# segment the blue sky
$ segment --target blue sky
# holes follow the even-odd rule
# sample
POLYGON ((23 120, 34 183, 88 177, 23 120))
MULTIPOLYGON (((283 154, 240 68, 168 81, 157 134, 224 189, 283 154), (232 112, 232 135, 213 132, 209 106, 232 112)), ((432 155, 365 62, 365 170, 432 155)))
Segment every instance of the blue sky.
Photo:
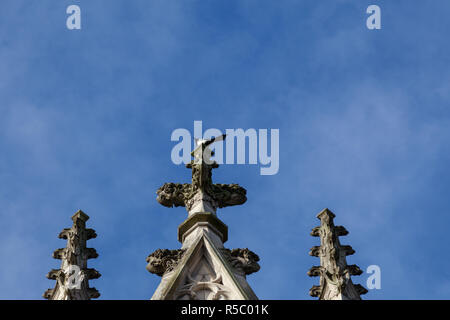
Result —
MULTIPOLYGON (((306 275, 307 270, 319 261, 307 253, 319 241, 308 234, 317 223, 316 214, 327 206, 337 215, 336 224, 345 226, 351 233, 340 240, 357 250, 347 261, 364 269, 373 264, 381 266, 381 290, 371 290, 364 299, 449 299, 450 279, 447 231, 449 223, 450 151, 450 44, 448 40, 450 4, 447 0, 422 1, 330 0, 325 1, 177 0, 88 0, 3 0, 0 9, 0 250, 0 299, 40 299, 43 292, 55 284, 44 276, 60 264, 50 256, 55 249, 66 246, 57 233, 71 225, 70 216, 80 208, 92 218, 87 222, 99 235, 88 243, 101 255, 90 262, 103 276, 91 282, 105 299, 150 299, 161 278, 146 272, 146 256, 158 248, 179 249, 175 231, 187 215, 184 208, 168 209, 157 204, 155 190, 165 182, 189 182, 190 171, 171 162, 171 132, 178 127, 193 130, 193 120, 202 120, 204 128, 280 128, 280 169, 277 175, 261 176, 256 165, 224 165, 213 173, 217 183, 239 183, 249 191, 246 205, 218 210, 219 217, 230 227, 228 248, 249 248, 260 255, 261 270, 247 279, 260 299, 310 299, 308 289, 319 281, 306 275), (66 30, 66 7, 77 3, 82 9, 82 31, 66 30), (382 30, 370 31, 365 26, 367 6, 378 3, 382 11, 382 30)), ((365 285, 368 274, 353 279, 365 285)))

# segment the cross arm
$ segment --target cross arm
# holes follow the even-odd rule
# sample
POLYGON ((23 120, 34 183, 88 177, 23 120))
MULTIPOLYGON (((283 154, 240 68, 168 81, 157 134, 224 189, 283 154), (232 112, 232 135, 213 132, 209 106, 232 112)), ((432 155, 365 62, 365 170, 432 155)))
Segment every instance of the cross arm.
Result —
POLYGON ((211 190, 212 196, 218 203, 219 208, 236 205, 240 205, 246 202, 247 198, 246 197, 246 189, 242 187, 237 184, 213 184, 211 190))
POLYGON ((185 206, 186 201, 192 196, 192 186, 187 183, 183 184, 177 183, 166 183, 157 190, 157 201, 162 205, 168 207, 174 207, 185 206))

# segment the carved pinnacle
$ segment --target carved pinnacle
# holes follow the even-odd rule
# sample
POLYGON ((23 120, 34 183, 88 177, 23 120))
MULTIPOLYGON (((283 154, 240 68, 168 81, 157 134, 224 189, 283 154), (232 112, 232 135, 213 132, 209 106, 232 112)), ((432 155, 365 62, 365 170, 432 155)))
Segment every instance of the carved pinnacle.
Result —
POLYGON ((312 267, 308 272, 308 276, 320 276, 320 285, 311 287, 310 296, 317 297, 322 300, 333 300, 339 299, 361 300, 360 295, 367 293, 367 290, 360 285, 354 285, 351 280, 350 276, 360 275, 363 271, 356 265, 347 265, 346 256, 354 254, 354 251, 350 245, 340 245, 339 237, 347 235, 348 231, 342 226, 335 226, 333 221, 335 216, 330 210, 325 209, 316 216, 321 220, 321 225, 312 229, 311 236, 320 237, 321 245, 312 247, 309 254, 320 258, 321 265, 312 267))
POLYGON ((80 210, 72 216, 73 224, 72 228, 66 228, 59 234, 59 238, 67 240, 67 244, 65 248, 55 250, 53 254, 53 258, 62 260, 60 269, 53 269, 47 274, 47 278, 53 280, 57 281, 55 288, 47 290, 44 294, 44 298, 52 300, 86 300, 99 297, 99 292, 94 288, 89 288, 89 279, 97 279, 102 275, 96 270, 91 268, 87 268, 87 259, 99 257, 95 249, 86 247, 86 241, 97 236, 93 229, 86 229, 86 222, 90 217, 80 210))

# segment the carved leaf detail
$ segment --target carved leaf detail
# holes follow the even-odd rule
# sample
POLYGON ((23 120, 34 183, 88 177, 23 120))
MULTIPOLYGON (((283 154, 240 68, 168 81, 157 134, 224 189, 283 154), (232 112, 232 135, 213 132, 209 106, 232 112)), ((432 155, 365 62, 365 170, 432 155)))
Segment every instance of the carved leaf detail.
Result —
POLYGON ((308 276, 313 277, 321 276, 322 274, 325 270, 326 269, 321 266, 314 266, 307 272, 308 276))
POLYGON ((318 257, 321 255, 321 247, 319 246, 313 246, 310 250, 309 255, 313 256, 318 257))
POLYGON ((335 226, 333 220, 336 216, 326 208, 317 216, 321 221, 320 227, 313 228, 311 234, 313 236, 320 237, 321 246, 315 246, 311 248, 310 255, 320 257, 321 266, 314 266, 308 271, 308 275, 313 276, 320 276, 320 282, 321 286, 314 286, 310 291, 311 295, 325 300, 342 299, 360 299, 359 295, 368 291, 360 285, 352 285, 351 276, 362 275, 362 270, 356 265, 347 265, 346 256, 356 253, 350 245, 340 245, 339 237, 347 235, 348 231, 342 226, 335 226))
POLYGON ((158 249, 147 257, 146 261, 148 262, 146 269, 151 273, 156 274, 159 276, 163 276, 166 272, 170 272, 177 266, 179 262, 182 258, 185 251, 184 249, 173 250, 163 249, 158 249))
POLYGON ((309 292, 310 296, 314 297, 318 297, 320 296, 322 291, 322 287, 320 286, 315 286, 311 287, 311 288, 309 292))
POLYGON ((55 288, 47 290, 44 294, 44 298, 52 300, 86 300, 100 296, 98 291, 89 288, 89 279, 96 279, 101 276, 99 272, 94 269, 87 268, 87 259, 99 257, 97 251, 92 248, 86 248, 86 241, 97 236, 95 230, 91 229, 86 229, 86 222, 90 217, 80 210, 72 216, 73 224, 71 228, 65 228, 60 233, 58 237, 67 241, 66 247, 55 250, 53 254, 53 258, 62 260, 61 265, 61 269, 53 269, 47 275, 47 279, 56 280, 55 288))
POLYGON ((260 270, 260 267, 258 263, 260 259, 258 255, 251 251, 247 248, 243 249, 232 249, 232 250, 224 248, 220 250, 231 266, 240 272, 247 275, 251 274, 260 270))
POLYGON ((320 235, 320 226, 313 228, 310 234, 311 236, 315 237, 319 237, 320 235))

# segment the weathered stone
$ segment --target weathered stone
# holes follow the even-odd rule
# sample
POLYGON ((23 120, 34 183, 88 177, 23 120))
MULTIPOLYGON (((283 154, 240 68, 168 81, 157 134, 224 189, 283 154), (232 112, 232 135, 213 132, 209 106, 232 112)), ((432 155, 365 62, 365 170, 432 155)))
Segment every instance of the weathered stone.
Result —
POLYGON ((44 293, 43 297, 50 300, 88 300, 94 298, 98 298, 101 294, 94 288, 90 288, 88 279, 97 279, 102 275, 96 270, 91 268, 87 268, 87 260, 98 257, 96 250, 92 248, 86 248, 86 241, 97 236, 93 229, 86 229, 86 222, 89 218, 85 213, 80 210, 72 216, 73 224, 72 228, 66 228, 59 234, 59 238, 67 240, 67 247, 58 249, 53 253, 53 258, 62 260, 60 269, 53 269, 47 274, 47 278, 58 281, 54 289, 49 289, 44 293))
POLYGON ((343 226, 334 226, 333 220, 335 216, 330 210, 326 209, 321 212, 317 216, 321 221, 321 225, 312 229, 311 236, 320 237, 321 245, 312 247, 309 253, 312 256, 320 257, 321 266, 315 266, 310 269, 307 274, 312 277, 320 276, 320 285, 311 287, 310 296, 317 297, 321 300, 361 300, 360 295, 367 293, 367 290, 360 285, 354 285, 351 279, 351 275, 358 275, 362 274, 362 270, 356 265, 347 265, 346 256, 354 254, 352 247, 347 245, 341 245, 339 241, 339 236, 347 235, 348 231, 343 226))
POLYGON ((205 141, 201 141, 196 150, 193 151, 194 159, 186 167, 192 170, 192 184, 168 183, 165 184, 157 190, 157 201, 161 204, 167 207, 172 207, 185 206, 190 215, 200 212, 209 212, 216 213, 216 209, 245 203, 246 199, 246 190, 236 184, 212 184, 212 169, 217 168, 219 165, 215 162, 208 161, 203 159, 203 154, 211 152, 208 146, 215 140, 209 140, 205 141))
POLYGON ((232 250, 223 248, 225 249, 221 249, 222 254, 225 256, 230 265, 234 268, 239 272, 243 274, 248 275, 253 273, 259 271, 260 267, 258 261, 260 260, 258 256, 247 248, 243 249, 232 249, 232 250))
POLYGON ((227 241, 228 233, 228 227, 216 216, 216 209, 229 206, 243 204, 246 200, 246 190, 236 184, 212 184, 212 169, 219 167, 215 162, 203 161, 202 153, 208 152, 208 147, 215 139, 206 141, 200 141, 197 148, 192 153, 194 160, 186 166, 192 169, 192 184, 165 183, 157 192, 157 201, 161 204, 168 207, 185 206, 188 212, 188 217, 178 228, 178 239, 182 244, 182 248, 178 250, 159 249, 147 257, 147 270, 162 277, 161 282, 151 299, 156 300, 229 300, 258 299, 246 281, 246 276, 259 270, 259 257, 248 249, 225 249, 223 243, 227 241))
POLYGON ((216 246, 205 232, 203 235, 197 238, 195 243, 184 252, 182 258, 170 272, 164 272, 160 284, 153 295, 152 300, 255 300, 257 298, 245 279, 246 272, 249 273, 259 268, 254 266, 252 262, 239 261, 240 256, 247 257, 248 260, 258 260, 251 254, 245 255, 246 249, 238 249, 235 254, 234 250, 218 249, 216 246), (232 251, 235 257, 230 257, 232 251), (234 261, 235 265, 231 265, 234 261))

